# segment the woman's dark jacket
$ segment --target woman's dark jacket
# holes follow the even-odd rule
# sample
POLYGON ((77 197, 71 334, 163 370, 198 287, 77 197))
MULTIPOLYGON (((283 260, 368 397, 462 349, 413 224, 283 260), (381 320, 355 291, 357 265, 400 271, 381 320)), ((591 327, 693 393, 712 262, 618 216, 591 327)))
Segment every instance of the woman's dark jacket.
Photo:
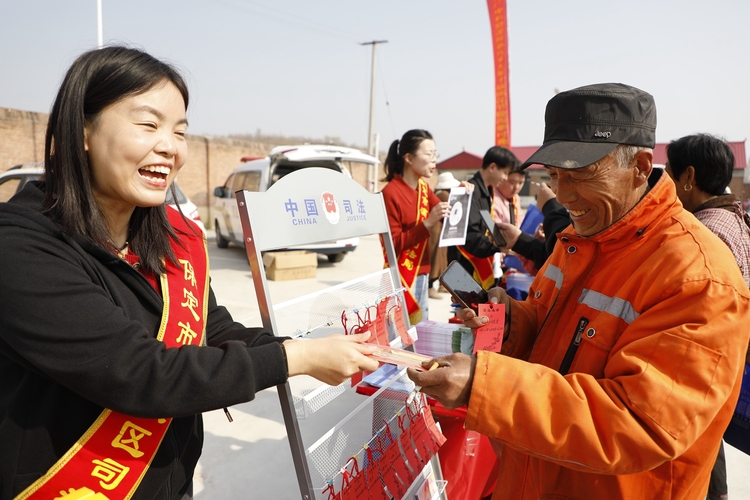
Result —
POLYGON ((287 375, 286 362, 278 339, 269 332, 236 324, 226 309, 217 305, 214 293, 210 291, 206 332, 207 347, 191 346, 169 349, 156 338, 163 306, 161 297, 143 276, 124 261, 82 237, 71 238, 41 212, 43 193, 36 184, 29 184, 7 203, 0 204, 0 499, 11 499, 45 473, 83 434, 105 408, 140 417, 175 417, 148 471, 133 499, 169 499, 181 496, 190 481, 203 444, 202 412, 252 400, 257 391, 285 382, 287 375))

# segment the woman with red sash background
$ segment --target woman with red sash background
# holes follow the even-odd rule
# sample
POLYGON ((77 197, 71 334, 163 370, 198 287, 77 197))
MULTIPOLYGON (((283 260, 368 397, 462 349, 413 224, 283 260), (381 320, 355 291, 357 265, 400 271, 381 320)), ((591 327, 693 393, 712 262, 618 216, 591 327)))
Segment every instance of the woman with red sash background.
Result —
POLYGON ((424 319, 428 319, 428 286, 430 267, 430 252, 429 245, 430 229, 442 219, 450 214, 450 205, 446 202, 441 202, 432 191, 425 180, 431 177, 436 168, 437 154, 434 140, 428 131, 416 129, 407 131, 400 140, 395 140, 390 146, 384 167, 388 183, 382 191, 388 217, 391 235, 398 260, 398 264, 402 285, 406 289, 405 296, 410 321, 413 325, 424 319))
POLYGON ((378 363, 367 356, 373 347, 363 344, 369 334, 296 341, 235 323, 226 309, 218 305, 210 287, 205 237, 197 226, 164 203, 167 190, 187 158, 186 141, 188 90, 177 70, 141 51, 122 47, 110 47, 85 53, 74 62, 65 77, 50 114, 45 143, 45 179, 27 185, 7 203, 0 204, 0 455, 0 499, 72 498, 109 499, 192 499, 192 475, 203 445, 201 413, 252 400, 256 392, 303 373, 336 385, 359 371, 377 369, 378 363))

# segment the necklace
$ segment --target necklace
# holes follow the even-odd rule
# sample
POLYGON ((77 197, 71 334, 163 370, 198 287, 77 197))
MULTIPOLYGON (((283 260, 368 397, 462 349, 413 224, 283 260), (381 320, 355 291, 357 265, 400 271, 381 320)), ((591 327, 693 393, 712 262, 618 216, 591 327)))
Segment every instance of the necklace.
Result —
POLYGON ((110 242, 109 242, 111 246, 115 251, 120 259, 125 259, 126 251, 128 249, 129 243, 127 240, 121 247, 117 247, 110 239, 110 242))

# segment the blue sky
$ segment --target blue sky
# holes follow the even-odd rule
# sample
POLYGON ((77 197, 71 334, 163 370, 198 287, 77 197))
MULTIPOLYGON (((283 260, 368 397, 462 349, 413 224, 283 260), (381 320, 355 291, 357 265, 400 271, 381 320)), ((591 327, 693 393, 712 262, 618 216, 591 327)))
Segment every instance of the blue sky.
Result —
MULTIPOLYGON (((191 90, 190 133, 216 135, 262 132, 313 137, 336 136, 350 143, 367 144, 371 49, 358 43, 376 39, 389 40, 378 49, 375 129, 380 135, 380 150, 411 127, 431 130, 443 159, 464 149, 481 155, 494 140, 494 73, 487 7, 483 0, 448 1, 276 0, 103 0, 104 42, 134 45, 176 64, 185 74, 191 90)), ((747 139, 750 131, 750 3, 745 0, 662 0, 617 2, 508 0, 512 145, 538 145, 542 142, 544 107, 555 91, 603 81, 625 82, 654 94, 658 111, 657 141, 664 142, 692 133, 708 131, 734 141, 747 139)), ((0 0, 0 107, 47 112, 64 72, 77 55, 96 46, 96 0, 0 0)))

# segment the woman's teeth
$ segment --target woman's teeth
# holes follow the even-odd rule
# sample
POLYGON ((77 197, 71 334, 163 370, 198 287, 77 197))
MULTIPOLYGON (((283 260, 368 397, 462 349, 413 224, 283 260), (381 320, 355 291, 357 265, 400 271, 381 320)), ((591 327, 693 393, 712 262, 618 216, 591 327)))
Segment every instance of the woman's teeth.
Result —
POLYGON ((163 166, 145 166, 147 167, 142 167, 140 170, 151 172, 153 173, 157 173, 165 175, 169 175, 170 171, 171 170, 167 167, 163 166))

